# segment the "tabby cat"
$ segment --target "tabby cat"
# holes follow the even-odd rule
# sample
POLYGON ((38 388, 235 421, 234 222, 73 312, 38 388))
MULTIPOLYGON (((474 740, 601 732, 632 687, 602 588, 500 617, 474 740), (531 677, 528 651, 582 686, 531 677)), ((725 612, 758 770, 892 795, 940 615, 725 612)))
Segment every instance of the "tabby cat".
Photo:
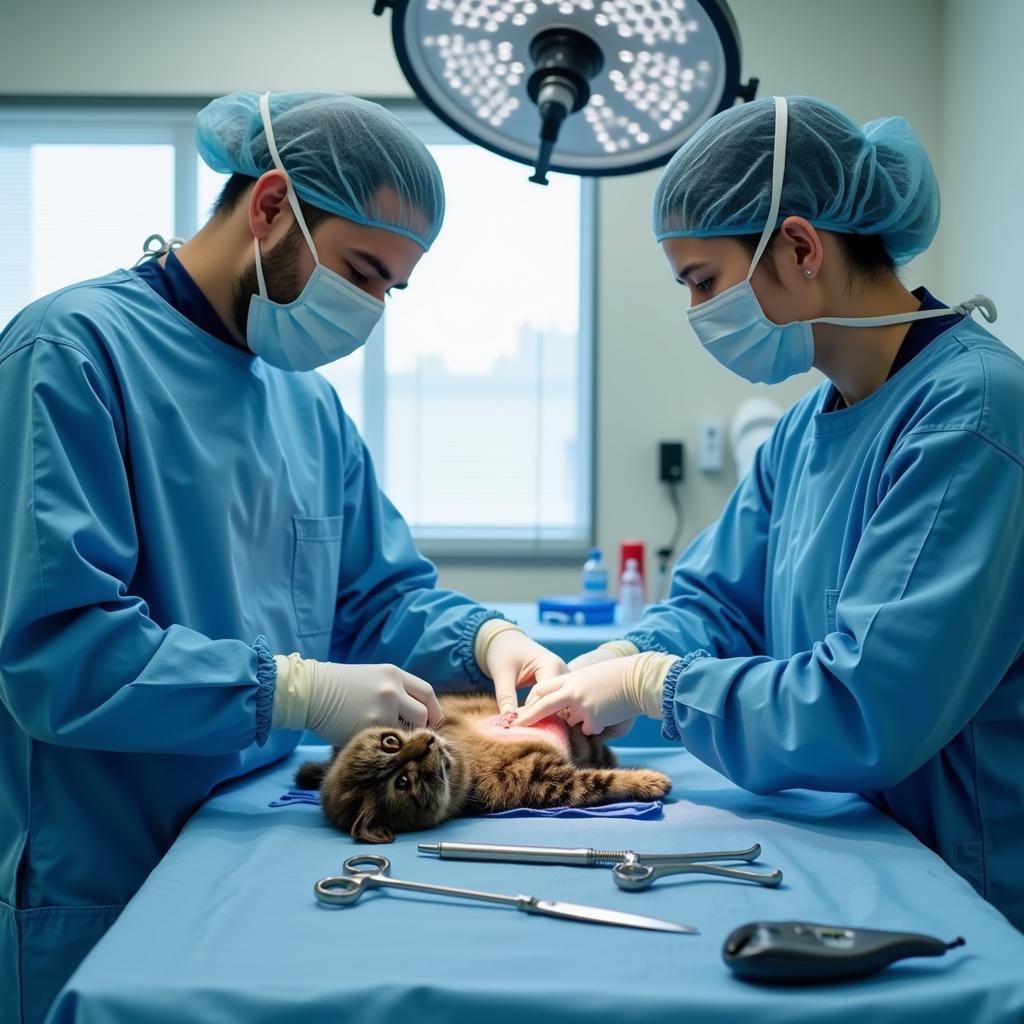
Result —
POLYGON ((478 694, 451 694, 438 697, 444 718, 432 728, 404 730, 388 727, 370 727, 357 734, 327 762, 306 762, 297 770, 296 783, 303 788, 320 790, 322 808, 329 821, 355 838, 374 843, 392 842, 396 833, 429 828, 456 816, 500 811, 517 807, 593 806, 618 801, 649 801, 666 795, 672 783, 665 774, 645 769, 615 768, 615 756, 598 737, 590 737, 555 716, 527 728, 514 726, 514 713, 498 717, 493 696, 478 694))

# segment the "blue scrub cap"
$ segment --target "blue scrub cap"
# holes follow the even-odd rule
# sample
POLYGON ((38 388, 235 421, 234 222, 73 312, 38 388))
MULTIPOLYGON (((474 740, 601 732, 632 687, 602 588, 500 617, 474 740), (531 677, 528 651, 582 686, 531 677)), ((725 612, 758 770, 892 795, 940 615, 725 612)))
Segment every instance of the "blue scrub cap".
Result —
MULTIPOLYGON (((427 250, 440 230, 444 213, 444 189, 439 169, 425 146, 396 117, 380 105, 345 94, 320 92, 270 93, 271 125, 281 160, 299 197, 312 205, 355 222, 405 235, 427 250)), ((257 177, 274 168, 260 112, 260 93, 239 91, 212 101, 196 115, 196 144, 201 157, 215 171, 257 177)))
MULTIPOLYGON (((788 137, 780 208, 776 226, 788 216, 802 216, 821 230, 879 236, 896 265, 902 265, 925 250, 933 239, 939 223, 940 207, 938 184, 930 161, 905 118, 891 116, 860 126, 833 106, 815 98, 797 96, 789 99, 788 137)), ((660 177, 653 201, 653 228, 659 242, 666 238, 761 234, 770 211, 776 106, 770 97, 725 110, 707 121, 676 153, 660 177)))

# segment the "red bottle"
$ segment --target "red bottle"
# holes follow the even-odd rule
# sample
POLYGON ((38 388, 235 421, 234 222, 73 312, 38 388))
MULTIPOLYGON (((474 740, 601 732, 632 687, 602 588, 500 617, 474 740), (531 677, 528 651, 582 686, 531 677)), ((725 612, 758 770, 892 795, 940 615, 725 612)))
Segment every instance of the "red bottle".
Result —
POLYGON ((618 577, 620 580, 628 559, 635 559, 644 587, 644 599, 647 600, 644 541, 629 540, 621 542, 620 549, 620 564, 618 577))

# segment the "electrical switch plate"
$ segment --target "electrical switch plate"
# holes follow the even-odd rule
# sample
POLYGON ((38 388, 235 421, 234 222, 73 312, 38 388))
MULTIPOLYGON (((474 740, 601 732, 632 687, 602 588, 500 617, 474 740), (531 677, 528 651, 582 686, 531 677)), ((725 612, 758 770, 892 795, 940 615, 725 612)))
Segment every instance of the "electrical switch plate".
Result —
POLYGON ((720 472, 723 468, 724 462, 724 424, 722 420, 709 419, 700 421, 698 425, 699 436, 698 449, 698 465, 700 470, 706 473, 720 472))

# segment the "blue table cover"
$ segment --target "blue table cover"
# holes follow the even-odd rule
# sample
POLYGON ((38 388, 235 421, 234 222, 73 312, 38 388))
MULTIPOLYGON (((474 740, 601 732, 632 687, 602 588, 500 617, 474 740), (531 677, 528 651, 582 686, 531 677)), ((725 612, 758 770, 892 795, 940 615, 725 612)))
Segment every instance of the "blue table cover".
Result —
POLYGON ((326 824, 315 806, 267 807, 288 786, 297 763, 324 751, 301 749, 289 760, 234 784, 205 803, 120 917, 68 983, 49 1018, 56 1024, 176 1024, 180 1021, 259 1024, 391 1024, 457 1022, 556 1024, 639 1021, 649 1024, 776 1024, 926 1021, 930 1024, 981 1024, 1024 1020, 1024 937, 940 860, 860 797, 794 791, 766 798, 741 791, 681 750, 632 748, 623 760, 667 771, 676 783, 661 821, 578 819, 461 819, 385 846, 358 845, 326 824), (720 958, 723 939, 741 922, 786 919, 925 932, 949 940, 961 934, 968 944, 939 958, 904 961, 871 978, 826 987, 774 989, 754 986, 733 977, 720 958), (677 876, 635 895, 617 890, 607 869, 446 861, 417 854, 416 843, 426 840, 503 842, 666 851, 736 849, 761 842, 763 866, 782 868, 786 879, 778 890, 699 876, 677 876), (342 859, 356 851, 384 853, 395 877, 605 906, 696 924, 697 936, 664 934, 529 916, 510 908, 375 890, 349 908, 321 908, 313 898, 313 882, 341 870, 342 859))

